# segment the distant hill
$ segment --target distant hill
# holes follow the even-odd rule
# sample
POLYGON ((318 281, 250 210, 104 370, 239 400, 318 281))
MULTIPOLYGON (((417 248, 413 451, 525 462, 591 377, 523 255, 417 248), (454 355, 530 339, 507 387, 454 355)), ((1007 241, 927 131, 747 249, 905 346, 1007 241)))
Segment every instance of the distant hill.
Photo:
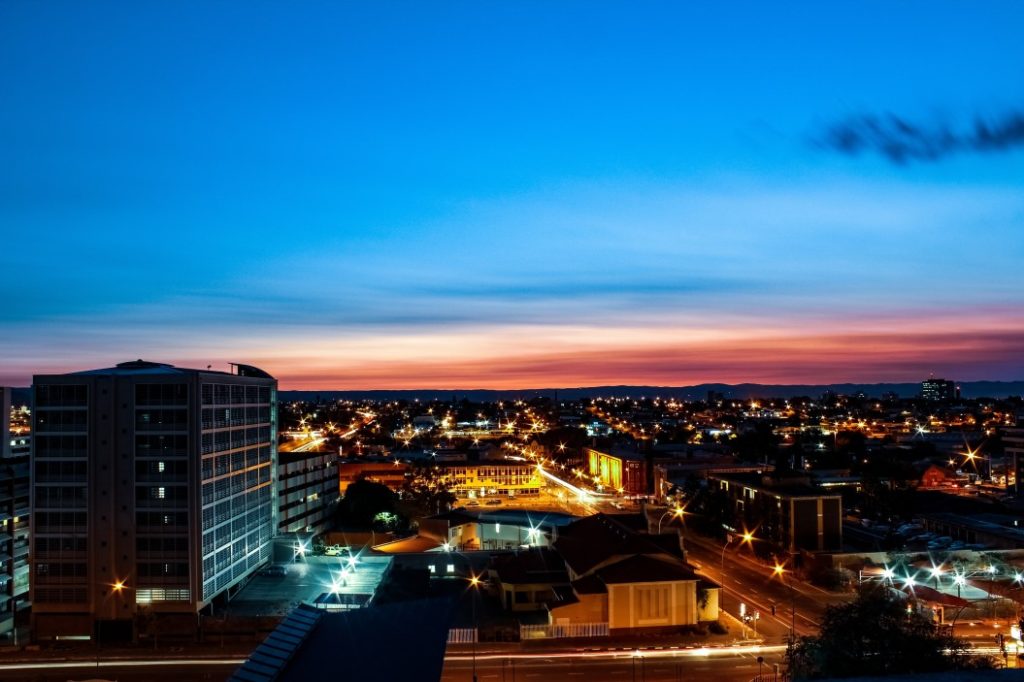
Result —
MULTIPOLYGON (((894 392, 901 397, 910 398, 920 394, 921 383, 834 384, 826 385, 804 384, 782 385, 767 385, 748 383, 732 385, 728 384, 711 383, 683 387, 625 385, 588 387, 509 390, 464 389, 354 390, 323 391, 289 390, 279 391, 281 400, 328 400, 351 399, 394 400, 441 400, 466 399, 477 402, 545 397, 573 400, 581 398, 605 396, 630 397, 668 397, 695 400, 706 399, 709 391, 715 391, 734 399, 765 398, 786 398, 796 396, 818 397, 827 391, 849 395, 861 392, 870 397, 880 397, 887 392, 894 392)), ((962 396, 966 398, 990 397, 999 398, 1024 395, 1024 381, 977 381, 961 383, 962 396)))

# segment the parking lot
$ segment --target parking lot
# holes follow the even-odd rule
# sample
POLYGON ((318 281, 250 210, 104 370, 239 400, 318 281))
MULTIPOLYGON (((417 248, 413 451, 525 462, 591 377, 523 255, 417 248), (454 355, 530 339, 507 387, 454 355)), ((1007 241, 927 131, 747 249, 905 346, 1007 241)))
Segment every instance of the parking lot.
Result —
POLYGON ((264 575, 255 575, 231 602, 230 610, 233 614, 249 616, 272 616, 283 615, 303 601, 311 603, 322 594, 330 591, 348 562, 348 556, 327 557, 309 555, 285 564, 286 574, 282 576, 264 575))

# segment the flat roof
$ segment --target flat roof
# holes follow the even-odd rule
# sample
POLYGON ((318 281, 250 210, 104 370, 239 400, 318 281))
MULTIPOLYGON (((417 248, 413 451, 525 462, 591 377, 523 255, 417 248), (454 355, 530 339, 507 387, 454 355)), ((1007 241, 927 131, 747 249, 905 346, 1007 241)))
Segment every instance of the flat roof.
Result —
POLYGON ((709 474, 709 478, 720 480, 782 496, 797 498, 802 497, 842 497, 837 494, 830 494, 820 488, 810 484, 783 480, 776 482, 768 476, 760 474, 730 473, 726 474, 709 474))

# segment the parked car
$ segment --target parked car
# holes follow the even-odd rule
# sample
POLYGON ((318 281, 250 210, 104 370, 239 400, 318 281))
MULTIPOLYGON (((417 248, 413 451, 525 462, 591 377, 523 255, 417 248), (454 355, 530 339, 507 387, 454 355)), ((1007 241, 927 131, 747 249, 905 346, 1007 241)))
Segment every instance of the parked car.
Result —
POLYGON ((502 505, 502 500, 500 499, 492 499, 485 502, 486 507, 487 506, 498 506, 502 505))

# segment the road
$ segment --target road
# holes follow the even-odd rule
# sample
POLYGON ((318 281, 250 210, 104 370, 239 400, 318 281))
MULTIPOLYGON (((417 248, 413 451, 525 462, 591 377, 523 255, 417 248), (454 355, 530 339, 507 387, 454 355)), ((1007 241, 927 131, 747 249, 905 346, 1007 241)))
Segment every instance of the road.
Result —
MULTIPOLYGON (((657 682, 679 681, 698 676, 712 677, 721 682, 749 682, 758 672, 757 651, 719 655, 692 650, 681 652, 645 652, 640 656, 630 653, 584 652, 503 656, 481 656, 475 661, 478 681, 505 682, 541 682, 579 679, 583 681, 606 680, 657 682)), ((104 661, 98 669, 94 661, 73 662, 69 661, 18 665, 0 665, 0 680, 17 680, 25 682, 66 682, 70 680, 107 679, 122 682, 177 682, 181 680, 224 680, 243 660, 238 658, 208 660, 180 660, 104 661)), ((472 657, 467 655, 448 655, 441 682, 471 682, 473 669, 472 657)), ((776 647, 761 652, 765 661, 762 670, 771 672, 773 663, 780 661, 782 652, 776 647)))
MULTIPOLYGON (((546 657, 542 654, 516 658, 496 656, 478 657, 476 663, 477 678, 481 682, 563 682, 577 680, 584 682, 615 680, 623 682, 676 682, 698 678, 714 679, 718 682, 748 682, 760 672, 756 657, 761 654, 765 660, 760 670, 767 674, 773 672, 772 664, 781 661, 782 653, 780 646, 756 652, 752 650, 737 654, 719 655, 700 653, 696 650, 672 652, 645 652, 640 657, 628 652, 614 653, 580 653, 546 657)), ((472 682, 473 664, 471 657, 463 656, 455 657, 448 655, 441 682, 472 682)), ((765 678, 765 682, 770 682, 771 676, 765 678)))
POLYGON ((723 607, 729 613, 738 618, 740 602, 745 604, 748 611, 759 611, 761 616, 758 626, 759 633, 769 642, 780 642, 787 636, 793 621, 793 608, 795 604, 795 623, 798 636, 816 634, 822 614, 827 606, 843 603, 849 600, 847 596, 827 592, 805 582, 793 581, 791 574, 784 574, 784 581, 772 576, 771 569, 734 550, 735 542, 725 552, 725 571, 722 575, 722 545, 688 531, 685 541, 688 561, 698 568, 700 572, 723 585, 725 594, 723 607), (773 603, 776 608, 776 616, 770 615, 773 603))

